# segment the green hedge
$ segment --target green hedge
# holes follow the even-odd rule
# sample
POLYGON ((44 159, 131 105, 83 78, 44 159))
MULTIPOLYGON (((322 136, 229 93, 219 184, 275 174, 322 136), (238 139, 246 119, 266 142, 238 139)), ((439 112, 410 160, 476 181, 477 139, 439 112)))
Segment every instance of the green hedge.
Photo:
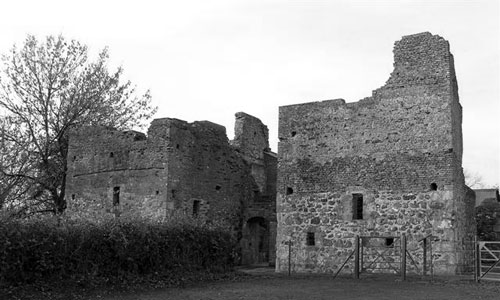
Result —
POLYGON ((99 223, 54 221, 55 220, 0 220, 0 281, 8 283, 20 283, 59 278, 115 277, 120 276, 140 276, 150 274, 165 274, 171 276, 181 276, 186 272, 205 272, 224 271, 232 268, 234 249, 234 243, 230 233, 220 228, 211 227, 188 220, 184 222, 151 222, 135 220, 128 222, 114 220, 99 223))

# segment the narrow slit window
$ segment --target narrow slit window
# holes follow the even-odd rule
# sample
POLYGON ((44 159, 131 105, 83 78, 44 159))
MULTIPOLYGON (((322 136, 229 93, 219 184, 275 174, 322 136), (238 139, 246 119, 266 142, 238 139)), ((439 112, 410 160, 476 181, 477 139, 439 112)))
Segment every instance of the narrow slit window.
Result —
POLYGON ((313 232, 307 232, 307 236, 306 240, 307 246, 314 246, 315 244, 315 233, 313 232))
POLYGON ((353 194, 352 203, 353 220, 362 220, 363 218, 363 195, 361 194, 353 194))
POLYGON ((193 206, 192 213, 193 217, 197 217, 199 214, 200 205, 200 201, 198 200, 194 200, 193 202, 193 206))
POLYGON ((112 158, 114 157, 114 153, 112 152, 110 152, 109 157, 112 158))
POLYGON ((120 203, 120 187, 118 186, 119 187, 114 187, 113 190, 113 206, 118 206, 120 203))

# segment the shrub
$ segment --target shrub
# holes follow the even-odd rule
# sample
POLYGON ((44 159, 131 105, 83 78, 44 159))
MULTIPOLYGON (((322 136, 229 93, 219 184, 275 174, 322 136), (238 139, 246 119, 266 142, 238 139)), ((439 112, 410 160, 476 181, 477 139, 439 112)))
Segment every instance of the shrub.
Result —
POLYGON ((500 205, 495 202, 491 204, 483 205, 477 207, 475 213, 476 213, 475 217, 476 221, 477 233, 479 240, 484 241, 496 241, 500 238, 500 234, 494 231, 494 228, 498 221, 500 213, 500 205))
POLYGON ((183 216, 176 216, 167 221, 151 221, 139 219, 127 220, 101 220, 97 222, 90 222, 72 218, 45 218, 25 220, 0 219, 0 280, 9 283, 21 283, 39 280, 51 280, 55 278, 78 278, 128 276, 140 276, 150 274, 163 274, 171 276, 181 276, 186 272, 207 272, 224 271, 232 268, 234 248, 234 241, 230 233, 221 226, 210 226, 199 221, 183 216))

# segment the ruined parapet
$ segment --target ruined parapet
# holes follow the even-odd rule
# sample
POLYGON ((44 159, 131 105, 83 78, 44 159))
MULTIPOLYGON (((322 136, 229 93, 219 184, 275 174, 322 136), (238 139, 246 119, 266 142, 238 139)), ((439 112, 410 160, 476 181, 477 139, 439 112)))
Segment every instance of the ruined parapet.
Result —
POLYGON ((295 270, 307 272, 334 272, 350 253, 355 235, 407 235, 412 246, 418 246, 415 241, 429 234, 435 235, 440 253, 436 254, 435 273, 452 273, 462 271, 468 263, 466 243, 471 240, 474 227, 467 190, 464 184, 461 163, 462 156, 461 107, 459 103, 452 57, 447 40, 429 33, 406 36, 395 44, 394 53, 395 59, 394 70, 386 84, 373 92, 373 96, 354 103, 346 103, 341 99, 292 105, 280 107, 278 158, 278 196, 277 201, 278 233, 277 270, 285 271, 287 250, 282 241, 292 240, 297 250, 295 270))
POLYGON ((235 136, 231 143, 242 156, 251 166, 252 170, 252 174, 256 181, 260 193, 267 194, 266 187, 267 178, 266 174, 265 153, 270 153, 268 128, 257 118, 242 112, 235 113, 235 136))
POLYGON ((267 126, 262 123, 260 119, 242 112, 235 113, 236 118, 235 123, 235 136, 232 144, 249 160, 262 160, 263 158, 264 152, 270 151, 269 144, 269 132, 267 126))
POLYGON ((444 90, 450 87, 449 85, 455 78, 453 62, 453 56, 449 50, 449 43, 443 38, 437 35, 433 35, 429 32, 419 33, 419 34, 404 36, 401 40, 396 42, 394 46, 394 69, 386 83, 380 90, 414 87, 419 86, 429 88, 436 86, 440 87, 434 91, 444 90))

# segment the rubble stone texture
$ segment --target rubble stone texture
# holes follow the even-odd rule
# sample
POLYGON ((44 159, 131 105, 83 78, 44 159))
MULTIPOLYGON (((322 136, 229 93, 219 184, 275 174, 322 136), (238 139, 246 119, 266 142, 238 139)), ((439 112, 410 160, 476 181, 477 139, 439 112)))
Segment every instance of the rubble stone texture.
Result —
MULTIPOLYGON (((285 242, 292 241, 292 270, 299 272, 335 272, 352 251, 355 236, 407 236, 410 251, 420 248, 418 240, 430 234, 436 236, 433 247, 434 269, 435 274, 452 274, 465 271, 472 266, 472 242, 475 231, 473 193, 464 183, 462 168, 462 108, 459 102, 453 59, 448 42, 441 37, 427 32, 404 37, 394 45, 394 69, 384 86, 374 91, 372 96, 349 104, 340 99, 279 107, 279 122, 277 220, 277 271, 286 271, 288 267, 288 247, 285 242), (357 193, 362 195, 362 207, 357 207, 357 193), (315 240, 308 246, 308 237, 315 240)), ((344 271, 352 273, 352 261, 344 271)))
POLYGON ((232 227, 240 242, 242 264, 249 264, 275 261, 276 216, 275 211, 277 156, 269 150, 267 127, 259 119, 244 113, 236 113, 235 138, 230 144, 223 126, 206 121, 190 123, 172 118, 156 119, 152 122, 147 135, 133 131, 124 132, 102 127, 87 127, 72 133, 69 140, 67 184, 68 209, 83 209, 126 218, 139 215, 146 218, 155 219, 167 218, 173 214, 180 212, 214 222, 226 221, 232 227), (83 208, 76 203, 86 203, 83 208))

